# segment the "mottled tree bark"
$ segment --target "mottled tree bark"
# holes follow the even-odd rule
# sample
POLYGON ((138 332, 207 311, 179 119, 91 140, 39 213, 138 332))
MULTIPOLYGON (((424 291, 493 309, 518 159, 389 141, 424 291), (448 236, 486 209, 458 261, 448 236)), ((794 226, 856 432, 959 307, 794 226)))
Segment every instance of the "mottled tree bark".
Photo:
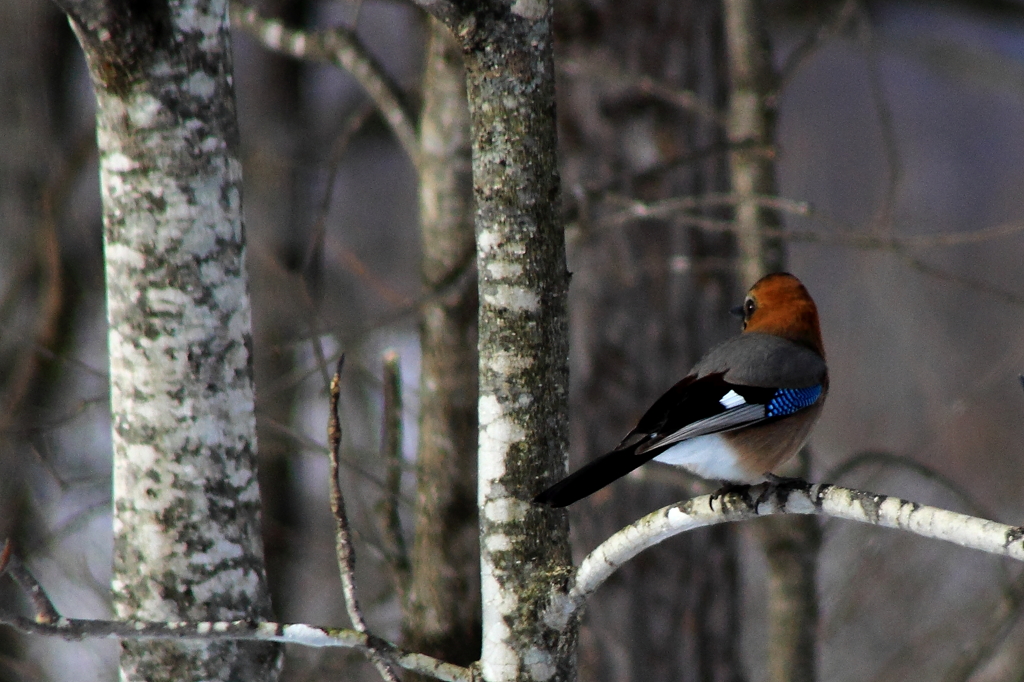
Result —
MULTIPOLYGON (((775 211, 741 199, 757 195, 774 195, 777 190, 773 155, 764 152, 775 144, 775 110, 768 100, 777 80, 773 67, 764 11, 760 0, 726 0, 724 4, 731 86, 728 121, 730 142, 745 148, 731 152, 730 161, 733 192, 741 198, 735 209, 736 232, 740 250, 741 275, 747 287, 766 274, 785 269, 785 246, 780 238, 766 235, 766 230, 780 227, 781 221, 775 211)), ((771 518, 756 527, 765 549, 768 563, 768 668, 770 682, 812 682, 816 677, 816 631, 817 625, 816 570, 817 554, 820 543, 820 529, 814 517, 771 518)), ((806 477, 810 471, 806 449, 790 473, 806 477)))
POLYGON ((420 126, 420 209, 423 253, 422 273, 426 289, 436 295, 422 308, 421 333, 420 427, 417 466, 416 526, 411 565, 411 580, 404 627, 409 648, 466 666, 480 656, 480 615, 478 517, 476 506, 477 380, 476 321, 478 300, 475 277, 470 276, 475 249, 472 204, 471 152, 462 53, 448 29, 436 20, 431 20, 423 89, 424 100, 420 126))
MULTIPOLYGON (((258 487, 256 477, 250 318, 240 197, 241 181, 226 4, 221 0, 154 1, 150 3, 76 2, 62 2, 85 51, 95 89, 105 245, 114 454, 114 605, 118 617, 154 620, 268 619, 271 615, 260 540, 258 487)), ((122 678, 128 680, 267 680, 276 678, 277 648, 263 644, 217 642, 203 644, 123 643, 122 678)))
POLYGON ((480 524, 483 641, 480 668, 486 681, 573 679, 575 638, 573 632, 554 638, 540 619, 551 585, 563 583, 571 565, 565 513, 531 505, 532 496, 566 472, 568 392, 567 274, 563 230, 560 222, 550 2, 530 0, 511 5, 496 1, 475 3, 456 31, 465 54, 471 127, 479 297, 479 399, 478 504, 480 524))

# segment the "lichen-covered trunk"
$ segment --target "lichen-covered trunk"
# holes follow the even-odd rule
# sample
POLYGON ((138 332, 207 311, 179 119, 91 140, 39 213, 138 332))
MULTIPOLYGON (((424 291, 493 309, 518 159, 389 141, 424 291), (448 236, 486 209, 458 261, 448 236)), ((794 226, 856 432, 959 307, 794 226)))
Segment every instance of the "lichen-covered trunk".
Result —
MULTIPOLYGON (((104 223, 114 457, 114 605, 118 617, 161 621, 269 619, 271 615, 260 540, 250 322, 240 196, 241 181, 226 4, 218 0, 182 0, 110 7, 99 3, 72 3, 68 9, 87 58, 95 87, 104 223)), ((229 642, 184 644, 125 642, 120 666, 125 680, 267 680, 276 678, 277 649, 273 645, 229 642)))
POLYGON ((404 630, 408 648, 466 666, 480 656, 480 618, 478 517, 476 507, 477 379, 476 321, 477 311, 476 279, 471 276, 475 247, 473 222, 469 122, 461 51, 446 26, 431 20, 423 87, 424 100, 420 128, 420 208, 423 254, 422 272, 425 285, 434 296, 421 309, 421 334, 420 426, 417 465, 416 525, 411 565, 411 579, 404 630))
POLYGON ((486 681, 573 679, 575 637, 570 633, 554 638, 540 617, 552 584, 563 582, 570 566, 566 514, 531 505, 530 498, 565 472, 567 439, 567 276, 563 228, 560 223, 550 3, 540 2, 478 3, 459 33, 466 58, 471 127, 479 289, 479 399, 478 502, 480 524, 483 637, 481 671, 486 681))
MULTIPOLYGON (((764 10, 759 0, 727 0, 724 4, 728 59, 731 84, 728 123, 730 143, 744 148, 733 151, 730 156, 732 190, 740 199, 736 206, 735 218, 743 285, 749 286, 766 274, 785 269, 786 254, 783 241, 768 231, 781 225, 777 212, 742 199, 759 195, 773 195, 777 192, 774 157, 764 152, 775 144, 775 114, 768 97, 778 82, 772 64, 764 10)), ((757 527, 768 559, 768 672, 770 682, 813 682, 816 678, 816 634, 818 614, 816 591, 816 565, 820 539, 820 527, 812 516, 767 519, 757 527)), ((809 462, 805 449, 791 475, 808 476, 809 462)))

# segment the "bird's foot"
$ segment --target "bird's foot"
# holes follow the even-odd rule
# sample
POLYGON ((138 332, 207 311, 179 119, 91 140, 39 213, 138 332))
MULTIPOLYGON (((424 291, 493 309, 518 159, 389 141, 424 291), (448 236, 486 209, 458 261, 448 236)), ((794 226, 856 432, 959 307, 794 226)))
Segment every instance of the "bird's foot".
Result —
POLYGON ((714 505, 716 501, 721 501, 724 496, 735 493, 749 498, 749 491, 751 486, 747 484, 739 484, 725 481, 721 487, 709 495, 709 506, 711 511, 714 512, 714 505))
POLYGON ((772 495, 781 492, 807 486, 809 484, 804 479, 797 477, 791 477, 779 476, 769 472, 764 475, 767 483, 764 489, 758 496, 754 503, 755 510, 772 495))

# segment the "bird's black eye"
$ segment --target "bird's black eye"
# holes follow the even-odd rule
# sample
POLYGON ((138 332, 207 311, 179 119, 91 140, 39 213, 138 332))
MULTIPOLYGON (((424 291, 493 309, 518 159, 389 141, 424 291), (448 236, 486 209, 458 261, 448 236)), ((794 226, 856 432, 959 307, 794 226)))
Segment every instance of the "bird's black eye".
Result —
POLYGON ((755 301, 751 298, 747 298, 744 303, 743 308, 743 313, 745 318, 749 318, 753 314, 756 309, 756 305, 755 301))

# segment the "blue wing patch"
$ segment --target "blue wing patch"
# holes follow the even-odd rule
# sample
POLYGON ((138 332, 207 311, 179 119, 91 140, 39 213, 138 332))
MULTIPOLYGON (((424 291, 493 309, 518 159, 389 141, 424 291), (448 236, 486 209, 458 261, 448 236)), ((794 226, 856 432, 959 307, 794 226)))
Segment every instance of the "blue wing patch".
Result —
POLYGON ((812 387, 796 389, 778 389, 772 399, 766 407, 766 418, 785 416, 794 413, 815 403, 821 395, 822 389, 821 384, 812 387))

